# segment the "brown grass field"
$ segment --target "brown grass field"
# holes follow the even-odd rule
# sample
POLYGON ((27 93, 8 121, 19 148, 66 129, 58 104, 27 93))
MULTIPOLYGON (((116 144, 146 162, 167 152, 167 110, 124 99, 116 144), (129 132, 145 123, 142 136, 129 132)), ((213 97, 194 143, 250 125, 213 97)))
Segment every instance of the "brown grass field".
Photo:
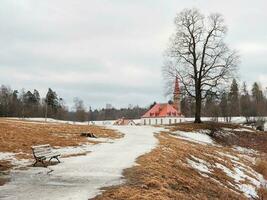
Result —
MULTIPOLYGON (((84 144, 94 144, 99 143, 82 136, 81 138, 80 133, 83 132, 87 132, 94 133, 95 136, 105 138, 110 138, 114 139, 122 137, 121 134, 112 130, 103 128, 98 126, 77 125, 49 123, 35 122, 15 120, 11 120, 6 118, 0 118, 0 152, 7 152, 16 153, 16 159, 33 159, 31 148, 31 146, 45 144, 49 144, 53 147, 78 146, 84 144)), ((8 170, 13 167, 10 161, 4 160, 0 160, 0 176, 2 172, 3 172, 8 170)), ((78 156, 77 154, 72 156, 78 156)))
POLYGON ((88 125, 74 125, 66 124, 44 123, 36 123, 25 121, 12 120, 4 119, 0 119, 0 152, 9 152, 27 154, 31 154, 31 146, 43 144, 49 144, 52 146, 62 147, 69 146, 77 146, 86 143, 96 143, 95 141, 91 141, 85 137, 81 137, 80 134, 82 132, 89 132, 93 133, 98 137, 111 138, 115 139, 121 137, 121 135, 115 131, 103 128, 98 126, 88 125))
MULTIPOLYGON (((173 199, 182 200, 205 200, 212 199, 231 200, 237 200, 248 199, 233 186, 235 184, 233 179, 225 174, 221 169, 215 169, 209 178, 205 178, 187 164, 186 159, 193 155, 212 164, 217 163, 222 164, 233 170, 233 163, 229 157, 223 156, 218 156, 217 152, 223 152, 238 157, 240 162, 248 166, 262 174, 266 179, 267 167, 265 158, 259 159, 255 166, 250 162, 238 156, 237 152, 231 148, 234 143, 222 143, 225 141, 220 141, 222 146, 217 146, 199 145, 175 138, 170 135, 166 132, 156 136, 159 141, 158 147, 151 152, 138 158, 137 165, 131 168, 124 170, 125 183, 118 186, 103 188, 103 194, 92 199, 95 200, 123 200, 127 199, 134 200, 169 200, 173 199)), ((193 131, 203 129, 213 129, 215 124, 211 123, 201 124, 192 124, 184 123, 169 128, 172 130, 193 131)), ((263 144, 256 139, 259 133, 250 133, 253 140, 253 146, 263 150, 263 144)), ((262 188, 258 190, 259 200, 267 200, 267 190, 262 188)), ((239 128, 239 125, 222 124, 218 124, 217 128, 239 128)), ((245 141, 241 142, 237 141, 237 144, 241 144, 245 147, 251 147, 251 140, 245 141)))
POLYGON ((229 199, 241 200, 246 198, 235 190, 231 185, 227 188, 217 183, 216 180, 227 183, 233 181, 222 172, 218 170, 212 179, 203 178, 199 173, 186 165, 186 159, 190 155, 194 155, 202 159, 210 159, 209 162, 213 161, 214 162, 222 162, 211 156, 205 156, 199 152, 204 152, 210 155, 214 155, 217 147, 204 147, 201 145, 197 145, 191 144, 182 140, 178 140, 166 133, 162 133, 156 137, 160 140, 160 145, 150 153, 140 157, 137 162, 139 165, 124 171, 124 175, 126 178, 126 183, 116 187, 109 188, 101 195, 93 199, 96 200, 109 200, 113 199, 122 200, 126 199, 163 200, 169 200, 173 199, 182 200, 216 199, 231 200, 229 199))

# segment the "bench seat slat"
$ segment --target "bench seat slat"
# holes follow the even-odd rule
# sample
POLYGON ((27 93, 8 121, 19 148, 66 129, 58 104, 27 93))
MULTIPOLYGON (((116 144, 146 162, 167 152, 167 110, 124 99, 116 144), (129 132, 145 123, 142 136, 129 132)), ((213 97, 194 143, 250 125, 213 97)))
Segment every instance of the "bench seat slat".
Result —
POLYGON ((44 157, 48 158, 56 156, 60 156, 60 154, 58 153, 49 153, 47 154, 37 154, 36 157, 44 157))
POLYGON ((36 149, 31 149, 35 152, 44 151, 51 151, 53 149, 51 148, 38 148, 40 149, 34 148, 36 149))
POLYGON ((40 149, 36 150, 33 150, 34 153, 38 153, 47 152, 51 152, 53 150, 51 149, 40 149))

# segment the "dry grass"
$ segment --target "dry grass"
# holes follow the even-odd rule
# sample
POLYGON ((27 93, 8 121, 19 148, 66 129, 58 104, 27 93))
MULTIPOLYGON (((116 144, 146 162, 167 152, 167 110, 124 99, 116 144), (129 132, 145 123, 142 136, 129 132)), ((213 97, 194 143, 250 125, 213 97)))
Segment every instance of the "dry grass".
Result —
POLYGON ((2 160, 0 160, 0 172, 7 171, 12 168, 12 165, 10 161, 2 160))
POLYGON ((77 146, 84 143, 97 143, 89 140, 87 138, 79 136, 81 132, 90 132, 94 133, 98 137, 118 138, 122 136, 116 132, 112 130, 105 129, 97 126, 75 125, 65 124, 43 123, 31 123, 22 121, 12 120, 0 119, 0 152, 7 152, 22 153, 21 157, 26 156, 27 158, 27 154, 31 154, 31 146, 36 145, 45 144, 49 144, 52 146, 57 146, 61 147, 68 146, 77 146))
POLYGON ((0 186, 4 185, 5 183, 9 181, 9 179, 6 175, 8 174, 10 169, 13 167, 10 161, 2 160, 0 160, 0 186))
POLYGON ((177 131, 177 130, 190 132, 189 131, 207 130, 211 130, 212 133, 220 133, 218 134, 211 134, 210 136, 217 142, 222 145, 227 146, 232 146, 234 145, 243 147, 256 150, 263 153, 267 153, 267 136, 266 132, 262 132, 253 130, 253 129, 236 124, 223 123, 211 122, 207 122, 199 124, 189 123, 185 123, 177 124, 173 127, 171 127, 170 131, 177 131), (233 130, 238 128, 245 128, 253 131, 234 131, 236 130, 233 130), (230 132, 233 134, 228 134, 229 131, 224 131, 223 128, 225 128, 234 129, 230 132))
POLYGON ((259 200, 267 200, 267 189, 262 187, 258 190, 259 198, 259 200))
POLYGON ((171 127, 171 131, 175 131, 177 130, 189 132, 194 131, 202 130, 207 129, 211 130, 215 129, 228 128, 233 129, 240 128, 240 125, 236 124, 223 123, 211 122, 205 122, 203 123, 181 123, 174 125, 176 126, 171 127))
MULTIPOLYGON (((233 188, 229 183, 234 183, 232 179, 227 176, 222 170, 218 170, 213 173, 211 178, 205 178, 187 164, 186 159, 193 155, 210 163, 218 162, 219 163, 223 162, 227 167, 231 168, 231 163, 229 158, 218 159, 216 156, 216 151, 222 150, 222 147, 215 147, 202 145, 198 145, 174 138, 166 133, 162 133, 156 137, 160 140, 160 145, 150 153, 142 156, 137 161, 138 165, 124 171, 124 175, 126 178, 126 184, 115 187, 108 188, 103 194, 94 198, 94 200, 108 200, 115 199, 119 200, 130 199, 144 199, 149 200, 160 199, 164 200, 173 199, 180 199, 178 200, 191 199, 220 199, 227 200, 232 199, 241 200, 246 198, 233 188), (226 185, 218 184, 218 181, 226 185)), ((226 148, 225 151, 230 150, 226 148)))
MULTIPOLYGON (((27 159, 32 158, 31 146, 43 144, 49 144, 54 147, 78 146, 82 144, 89 143, 94 144, 98 142, 88 140, 88 138, 79 136, 81 132, 89 132, 93 133, 98 137, 111 138, 113 139, 121 137, 122 135, 112 130, 107 129, 97 126, 75 125, 64 124, 46 123, 35 123, 27 121, 12 120, 4 118, 0 118, 0 152, 11 152, 16 153, 16 159, 27 159)), ((5 176, 12 167, 11 162, 6 160, 0 160, 0 185, 2 185, 9 180, 5 176)), ((80 156, 85 154, 83 153, 65 156, 65 157, 74 156, 80 156)))
POLYGON ((255 170, 259 173, 263 175, 263 176, 267 181, 267 160, 262 160, 264 159, 260 158, 258 159, 257 160, 255 166, 255 170))

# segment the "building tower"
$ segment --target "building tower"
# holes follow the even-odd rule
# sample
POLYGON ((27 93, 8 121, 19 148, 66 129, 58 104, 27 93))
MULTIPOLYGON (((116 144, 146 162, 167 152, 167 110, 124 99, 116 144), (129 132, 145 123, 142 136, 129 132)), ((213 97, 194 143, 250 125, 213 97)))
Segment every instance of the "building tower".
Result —
POLYGON ((180 90, 178 78, 176 75, 175 84, 173 95, 173 100, 174 106, 178 112, 178 114, 181 114, 180 97, 180 90))

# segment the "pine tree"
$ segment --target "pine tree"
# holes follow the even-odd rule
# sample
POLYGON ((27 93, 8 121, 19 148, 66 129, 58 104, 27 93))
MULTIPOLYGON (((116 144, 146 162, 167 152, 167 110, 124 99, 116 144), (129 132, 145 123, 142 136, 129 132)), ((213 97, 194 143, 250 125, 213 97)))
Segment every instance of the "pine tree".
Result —
POLYGON ((264 113, 264 98, 263 93, 258 83, 255 82, 253 85, 252 90, 252 97, 253 101, 254 115, 257 116, 262 116, 264 113))
POLYGON ((35 100, 37 104, 40 104, 40 95, 38 91, 39 90, 34 89, 33 95, 34 95, 35 100))
POLYGON ((230 90, 228 97, 230 109, 230 117, 237 116, 241 115, 240 114, 239 103, 239 90, 238 85, 235 79, 233 79, 230 90))
POLYGON ((245 117, 247 122, 249 122, 250 118, 253 114, 252 107, 252 103, 250 99, 250 96, 248 92, 246 83, 244 82, 242 87, 242 91, 240 99, 240 103, 241 115, 245 117))
POLYGON ((47 106, 47 116, 50 116, 55 117, 57 112, 60 107, 59 100, 57 95, 55 91, 54 91, 50 88, 49 87, 45 100, 45 102, 47 106))

